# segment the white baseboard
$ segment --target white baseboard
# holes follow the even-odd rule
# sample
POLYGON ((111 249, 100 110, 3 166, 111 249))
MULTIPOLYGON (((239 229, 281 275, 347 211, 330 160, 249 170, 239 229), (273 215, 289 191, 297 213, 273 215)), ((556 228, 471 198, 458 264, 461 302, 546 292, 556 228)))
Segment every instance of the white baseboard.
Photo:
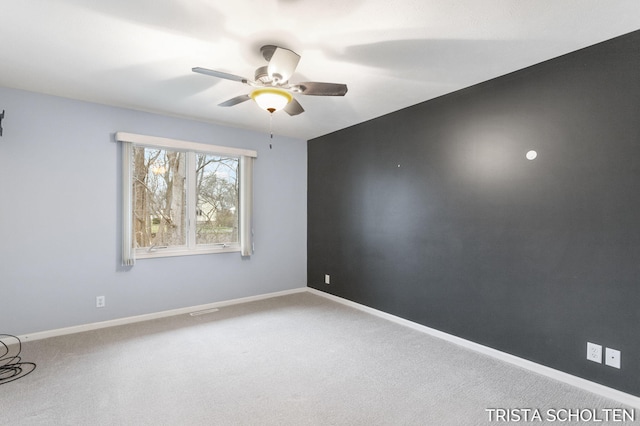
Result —
POLYGON ((640 408, 640 398, 597 383, 550 368, 533 362, 456 336, 377 310, 312 288, 306 288, 310 293, 315 294, 379 317, 447 341, 463 347, 520 367, 601 396, 635 408, 640 408))
POLYGON ((282 291, 218 302, 152 313, 81 325, 39 332, 17 336, 21 341, 25 342, 88 331, 150 320, 218 308, 261 300, 308 291, 306 287, 302 287, 295 289, 282 291))

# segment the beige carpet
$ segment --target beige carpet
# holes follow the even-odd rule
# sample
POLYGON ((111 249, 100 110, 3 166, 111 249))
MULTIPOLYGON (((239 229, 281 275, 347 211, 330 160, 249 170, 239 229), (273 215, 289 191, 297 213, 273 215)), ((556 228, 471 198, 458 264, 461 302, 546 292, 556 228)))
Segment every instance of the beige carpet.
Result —
MULTIPOLYGON (((611 409, 625 408, 618 403, 445 342, 422 333, 306 292, 223 308, 217 312, 200 316, 184 315, 37 341, 22 344, 22 361, 37 363, 37 369, 25 377, 0 386, 0 425, 474 425, 497 424, 495 409, 538 410, 543 420, 549 420, 548 414, 564 409, 589 410, 602 418, 611 409)), ((526 411, 512 411, 522 417, 518 424, 525 424, 526 411)), ((567 421, 560 424, 588 424, 582 421, 567 421)))

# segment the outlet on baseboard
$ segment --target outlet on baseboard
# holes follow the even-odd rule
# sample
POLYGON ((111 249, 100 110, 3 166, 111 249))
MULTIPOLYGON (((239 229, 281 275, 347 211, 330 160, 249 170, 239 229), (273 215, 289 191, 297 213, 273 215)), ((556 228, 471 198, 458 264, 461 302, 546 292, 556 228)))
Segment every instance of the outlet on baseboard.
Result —
POLYGON ((602 346, 600 345, 589 342, 587 342, 587 359, 594 362, 601 363, 602 363, 602 346))
POLYGON ((328 284, 326 285, 330 284, 330 276, 329 274, 325 274, 325 284, 328 284))

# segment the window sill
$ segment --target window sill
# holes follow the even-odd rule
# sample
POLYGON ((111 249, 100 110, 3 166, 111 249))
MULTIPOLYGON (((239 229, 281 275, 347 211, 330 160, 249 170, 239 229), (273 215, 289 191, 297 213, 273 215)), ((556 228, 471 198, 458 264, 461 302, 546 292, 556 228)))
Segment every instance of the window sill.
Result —
POLYGON ((208 254, 228 253, 235 252, 240 252, 241 250, 238 244, 234 244, 227 247, 215 246, 217 247, 207 247, 192 249, 171 247, 162 249, 156 249, 152 251, 148 251, 147 249, 136 249, 135 253, 136 259, 145 259, 169 257, 184 256, 208 254))

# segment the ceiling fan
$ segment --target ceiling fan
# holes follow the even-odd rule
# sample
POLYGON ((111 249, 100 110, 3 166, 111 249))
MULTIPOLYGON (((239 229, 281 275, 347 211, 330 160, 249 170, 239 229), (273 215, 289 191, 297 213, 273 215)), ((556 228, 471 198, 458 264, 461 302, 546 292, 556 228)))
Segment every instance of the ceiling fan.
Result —
POLYGON ((258 67, 255 72, 254 80, 228 73, 199 67, 191 68, 194 72, 229 80, 240 82, 255 88, 251 93, 238 96, 218 104, 223 107, 230 107, 246 101, 252 99, 262 108, 271 113, 282 109, 291 116, 301 114, 304 110, 298 101, 293 97, 292 93, 304 95, 323 96, 344 96, 348 90, 345 84, 315 82, 304 82, 293 84, 289 82, 300 60, 300 56, 291 50, 273 45, 265 45, 260 48, 260 52, 269 65, 258 67))

